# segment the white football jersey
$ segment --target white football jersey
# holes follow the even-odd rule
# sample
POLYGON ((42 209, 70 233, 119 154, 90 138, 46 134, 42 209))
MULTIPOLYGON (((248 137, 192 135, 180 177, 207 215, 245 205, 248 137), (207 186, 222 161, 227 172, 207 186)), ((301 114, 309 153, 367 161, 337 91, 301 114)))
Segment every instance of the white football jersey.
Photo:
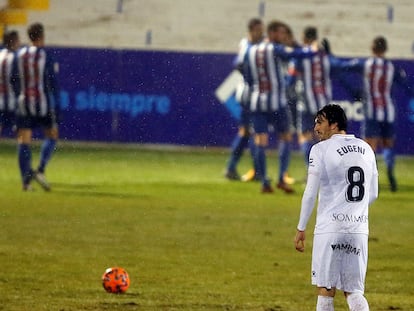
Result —
POLYGON ((319 189, 319 195, 316 220, 315 234, 324 233, 368 233, 368 206, 378 197, 378 173, 375 155, 371 147, 364 141, 352 135, 335 134, 330 138, 314 145, 311 150, 309 158, 308 178, 306 188, 302 200, 302 206, 298 229, 304 231, 312 212, 319 189))

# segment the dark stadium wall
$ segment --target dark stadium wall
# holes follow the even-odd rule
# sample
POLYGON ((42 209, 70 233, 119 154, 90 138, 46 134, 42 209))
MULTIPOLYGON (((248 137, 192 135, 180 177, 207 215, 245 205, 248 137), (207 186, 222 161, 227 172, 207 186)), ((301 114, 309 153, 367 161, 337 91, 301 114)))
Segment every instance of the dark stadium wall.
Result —
MULTIPOLYGON (((62 115, 61 138, 68 140, 136 143, 166 144, 200 146, 213 146, 228 147, 237 129, 236 112, 230 100, 227 104, 222 104, 215 96, 215 90, 232 70, 234 54, 196 53, 70 48, 50 48, 60 65, 60 74, 62 115)), ((361 82, 357 77, 350 75, 341 75, 341 79, 333 77, 333 99, 344 107, 351 122, 350 132, 360 135, 361 114, 361 104, 356 97, 360 94, 361 82)), ((398 108, 397 137, 397 153, 402 154, 414 154, 414 146, 412 142, 414 135, 414 100, 396 86, 394 93, 398 108)), ((414 77, 414 63, 402 60, 395 60, 396 65, 404 68, 410 77, 414 77)))

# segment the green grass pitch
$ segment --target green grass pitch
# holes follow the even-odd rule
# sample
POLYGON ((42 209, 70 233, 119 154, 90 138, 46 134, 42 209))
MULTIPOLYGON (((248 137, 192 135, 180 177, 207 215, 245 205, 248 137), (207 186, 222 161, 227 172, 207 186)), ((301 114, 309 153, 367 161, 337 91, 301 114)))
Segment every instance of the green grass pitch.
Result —
MULTIPOLYGON (((36 192, 24 193, 21 189, 14 143, 3 141, 0 145, 0 310, 229 310, 302 311, 315 309, 315 290, 310 284, 310 270, 313 218, 308 229, 307 249, 304 254, 295 251, 293 243, 303 189, 300 183, 294 185, 296 193, 289 196, 278 191, 270 195, 261 195, 259 183, 228 182, 221 176, 228 154, 228 149, 153 148, 145 146, 61 143, 48 168, 47 175, 53 189, 50 193, 43 192, 35 183, 36 192), (131 286, 124 295, 106 294, 101 284, 101 276, 109 266, 123 266, 131 277, 131 286)), ((414 310, 414 158, 397 157, 397 174, 399 182, 399 193, 389 193, 383 163, 379 156, 380 184, 380 199, 371 207, 369 263, 366 285, 366 294, 372 310, 414 310)), ((300 154, 293 154, 290 174, 299 179, 304 178, 304 166, 300 154)), ((277 154, 273 150, 268 156, 269 174, 274 179, 277 169, 277 154)), ((336 310, 349 310, 340 292, 336 299, 336 310)), ((241 173, 250 167, 250 158, 246 153, 240 165, 241 173)), ((39 147, 34 147, 33 161, 37 164, 39 147)))

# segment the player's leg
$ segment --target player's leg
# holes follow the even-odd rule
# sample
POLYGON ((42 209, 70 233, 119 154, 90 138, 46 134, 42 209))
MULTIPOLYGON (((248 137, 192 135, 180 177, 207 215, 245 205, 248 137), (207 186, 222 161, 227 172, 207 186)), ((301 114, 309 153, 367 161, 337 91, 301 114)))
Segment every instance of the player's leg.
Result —
POLYGON ((369 311, 369 304, 364 296, 365 286, 365 282, 368 259, 368 235, 364 234, 353 234, 347 236, 346 239, 342 240, 341 244, 349 246, 346 251, 342 250, 343 254, 342 265, 341 271, 342 271, 341 277, 342 281, 341 288, 344 292, 350 311, 369 311))
POLYGON ((336 243, 336 235, 326 234, 318 234, 313 237, 312 253, 311 280, 313 285, 317 286, 317 298, 316 311, 334 311, 334 297, 336 293, 336 288, 335 286, 339 269, 337 255, 333 250, 331 245, 336 243))
POLYGON ((350 311, 369 311, 369 305, 367 300, 363 294, 359 293, 345 293, 346 298, 349 308, 350 311))
POLYGON ((32 129, 28 128, 18 128, 17 132, 18 152, 18 160, 22 181, 24 191, 31 190, 30 182, 33 176, 33 171, 31 165, 32 155, 30 146, 32 138, 32 129))
POLYGON ((335 288, 328 289, 322 287, 318 287, 318 294, 317 298, 316 311, 334 311, 334 297, 336 292, 335 288))
POLYGON ((230 157, 228 161, 226 170, 225 177, 231 180, 238 180, 241 178, 237 172, 237 166, 243 153, 245 149, 248 145, 249 139, 249 134, 248 129, 244 126, 240 126, 237 134, 232 143, 230 157))
POLYGON ((262 193, 272 193, 273 190, 267 177, 266 149, 269 143, 268 124, 269 114, 263 113, 255 113, 252 115, 252 119, 254 130, 255 154, 255 162, 257 166, 257 174, 261 177, 262 189, 262 193))
POLYGON ((250 113, 245 105, 241 105, 241 112, 238 132, 232 143, 231 148, 231 152, 230 157, 228 161, 225 175, 228 179, 235 180, 239 180, 240 177, 237 171, 237 166, 244 151, 248 147, 249 143, 250 133, 250 113))
POLYGON ((374 152, 376 152, 378 148, 380 140, 380 134, 381 132, 380 127, 378 122, 374 120, 365 120, 363 123, 362 132, 362 136, 366 142, 370 145, 374 152))
MULTIPOLYGON (((253 167, 246 172, 246 173, 242 175, 241 179, 244 181, 256 181, 261 180, 257 170, 257 165, 255 157, 256 147, 254 140, 255 139, 249 139, 249 148, 252 160, 252 165, 253 167)), ((253 137, 252 133, 250 133, 250 137, 253 137)), ((251 132, 253 131, 251 130, 250 130, 251 132)))
POLYGON ((397 183, 394 172, 395 163, 394 142, 394 129, 392 124, 386 123, 383 126, 383 130, 382 134, 383 138, 382 145, 383 143, 383 156, 387 170, 387 175, 389 182, 391 191, 393 192, 397 191, 397 183))
POLYGON ((256 133, 254 137, 255 137, 256 152, 255 153, 255 160, 257 167, 257 173, 261 178, 262 189, 262 193, 272 193, 273 190, 267 177, 267 168, 266 149, 269 142, 269 138, 268 133, 256 133))
POLYGON ((277 187, 287 193, 291 193, 295 191, 284 181, 284 177, 287 173, 289 165, 290 159, 291 144, 293 137, 291 131, 291 117, 287 109, 280 109, 274 116, 273 124, 275 129, 279 133, 279 144, 278 149, 279 157, 279 172, 277 182, 277 187))
POLYGON ((46 167, 50 160, 56 148, 56 146, 59 135, 58 126, 52 119, 51 123, 47 122, 44 128, 44 134, 45 138, 42 144, 40 152, 40 158, 39 165, 37 171, 44 174, 46 167))
POLYGON ((387 170, 387 175, 389 182, 391 191, 393 192, 397 191, 397 183, 394 172, 395 162, 395 157, 394 150, 392 146, 393 142, 389 140, 385 140, 384 143, 383 156, 387 170))
POLYGON ((40 158, 38 167, 33 176, 37 182, 41 185, 44 190, 50 191, 50 186, 45 176, 46 167, 50 160, 56 148, 56 144, 58 139, 58 128, 55 124, 51 127, 48 127, 44 129, 45 138, 42 144, 40 152, 40 158))

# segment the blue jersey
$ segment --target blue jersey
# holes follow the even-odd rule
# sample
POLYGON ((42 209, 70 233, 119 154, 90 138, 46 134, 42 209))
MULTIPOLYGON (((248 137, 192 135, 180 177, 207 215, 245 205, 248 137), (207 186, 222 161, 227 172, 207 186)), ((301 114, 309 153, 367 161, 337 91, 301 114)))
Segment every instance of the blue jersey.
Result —
POLYGON ((20 79, 17 115, 22 116, 45 117, 59 107, 58 85, 56 75, 58 70, 57 66, 46 52, 44 48, 40 47, 31 46, 21 48, 18 52, 18 66, 20 79))
POLYGON ((295 75, 302 83, 301 96, 304 105, 303 110, 315 116, 317 112, 326 105, 330 103, 332 99, 332 91, 330 73, 331 67, 330 57, 324 50, 319 51, 313 56, 309 58, 305 58, 300 60, 296 60, 290 64, 289 73, 295 75))
POLYGON ((18 91, 15 82, 17 82, 18 76, 16 57, 16 53, 5 48, 0 51, 0 112, 7 112, 12 113, 16 110, 17 103, 16 91, 18 91))
POLYGON ((255 112, 274 112, 287 106, 284 62, 293 57, 299 58, 314 55, 309 49, 305 48, 292 49, 280 44, 265 42, 250 47, 247 52, 244 59, 244 71, 245 79, 250 88, 250 111, 255 112))

